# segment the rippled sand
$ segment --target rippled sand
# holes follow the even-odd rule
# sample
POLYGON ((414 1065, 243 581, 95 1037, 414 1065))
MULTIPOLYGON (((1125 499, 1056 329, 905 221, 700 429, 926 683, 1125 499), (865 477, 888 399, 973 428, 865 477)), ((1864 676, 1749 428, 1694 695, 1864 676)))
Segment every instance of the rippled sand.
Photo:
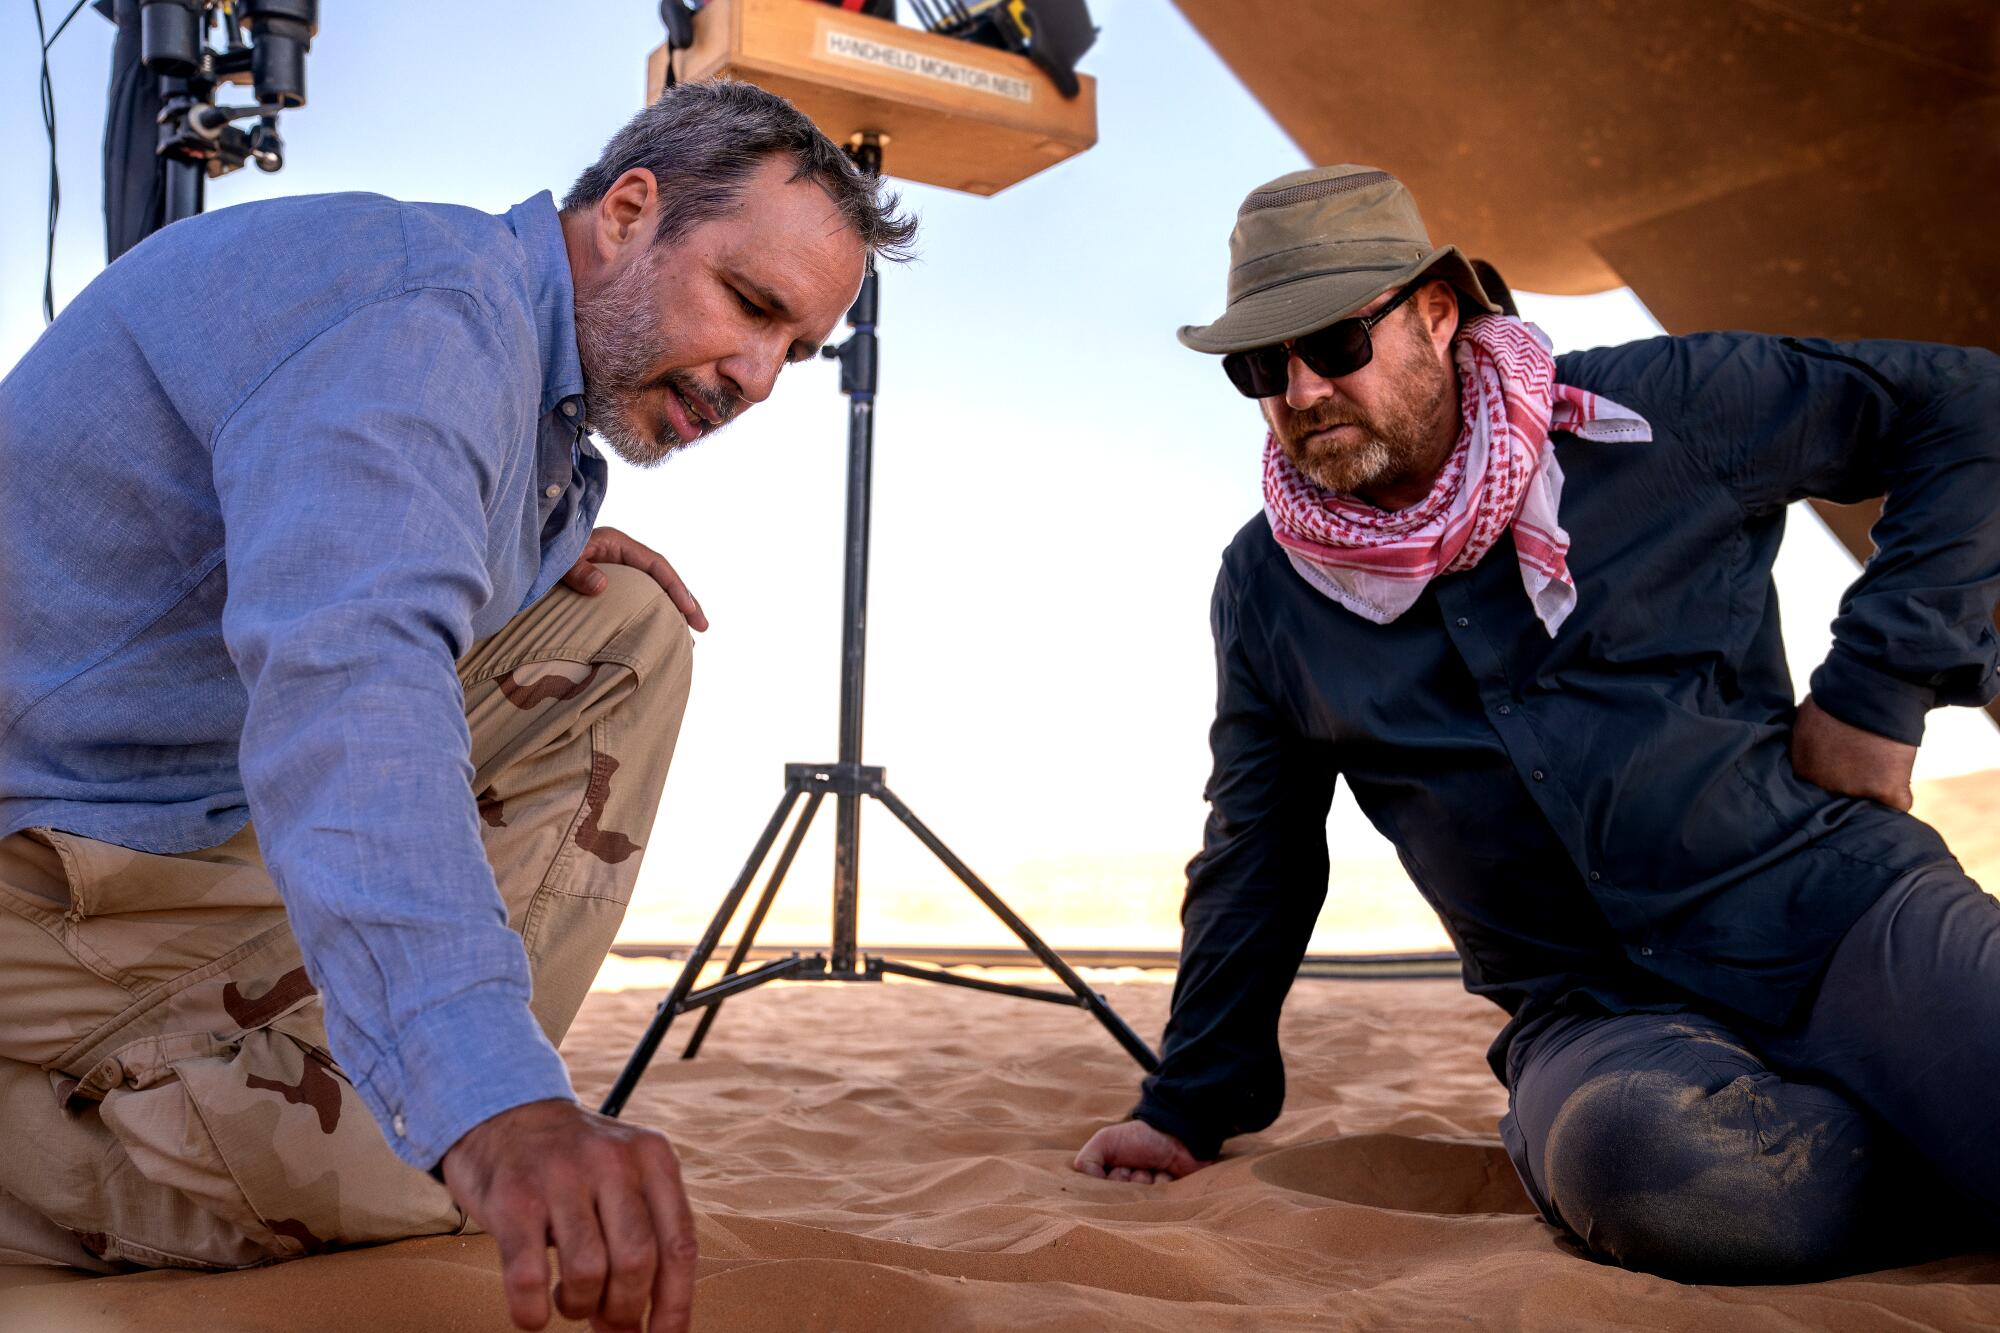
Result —
MULTIPOLYGON (((1232 1142, 1226 1160, 1179 1183, 1145 1186, 1088 1180, 1066 1166, 1085 1136, 1130 1108, 1139 1071, 1082 1012, 918 984, 772 987, 729 1003, 698 1062, 658 1061, 627 1115, 668 1129, 681 1153, 701 1232, 697 1327, 706 1330, 965 1330, 1579 1329, 1954 1330, 2000 1327, 2000 1256, 1967 1257, 1820 1284, 1753 1288, 1691 1287, 1604 1267, 1578 1255, 1534 1216, 1493 1133, 1504 1099, 1482 1059, 1501 1014, 1447 981, 1301 981, 1282 1026, 1292 1085, 1286 1113, 1271 1131, 1232 1142)), ((0 1330, 505 1330, 491 1242, 443 1237, 225 1275, 150 1274, 77 1282, 17 1270, 0 1296, 0 1330)), ((1926 785, 1919 804, 1985 884, 2000 882, 2000 772, 1926 785)), ((601 1095, 645 1022, 659 991, 632 988, 591 995, 565 1049, 585 1098, 601 1095)), ((1159 1032, 1171 993, 1162 976, 1125 973, 1103 990, 1142 1034, 1159 1032)))

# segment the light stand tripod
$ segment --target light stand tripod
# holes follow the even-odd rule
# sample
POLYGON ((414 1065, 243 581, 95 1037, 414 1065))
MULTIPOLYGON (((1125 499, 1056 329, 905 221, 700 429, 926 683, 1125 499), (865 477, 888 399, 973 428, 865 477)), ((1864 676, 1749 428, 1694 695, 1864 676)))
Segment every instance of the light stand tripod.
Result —
MULTIPOLYGON (((1010 996, 1083 1007, 1150 1073, 1159 1064, 1153 1052, 1106 1002, 1097 994, 885 785, 883 768, 861 764, 873 415, 876 386, 877 272, 871 256, 858 298, 847 315, 852 337, 822 353, 841 362, 841 391, 850 397, 839 760, 832 764, 786 764, 784 794, 748 859, 602 1105, 603 1115, 618 1116, 676 1017, 693 1009, 705 1010, 681 1057, 694 1058, 725 999, 776 979, 874 983, 891 974, 1010 996), (860 809, 863 796, 881 801, 1068 989, 1060 992, 982 980, 856 952, 860 809), (822 802, 829 793, 836 801, 832 943, 828 954, 790 955, 746 971, 739 971, 822 802), (704 988, 695 984, 801 797, 807 800, 720 978, 704 988)), ((878 136, 864 135, 849 151, 865 175, 879 175, 882 149, 878 136)))

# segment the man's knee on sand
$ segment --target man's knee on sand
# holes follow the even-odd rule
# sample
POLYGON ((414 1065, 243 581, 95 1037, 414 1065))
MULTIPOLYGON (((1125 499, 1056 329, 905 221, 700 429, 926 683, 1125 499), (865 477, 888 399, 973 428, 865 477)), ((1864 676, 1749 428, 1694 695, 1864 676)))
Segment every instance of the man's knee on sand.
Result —
POLYGON ((1841 1115, 1824 1091, 1786 1083, 1774 1074, 1747 1074, 1718 1085, 1660 1069, 1610 1072, 1583 1084, 1567 1099, 1548 1136, 1544 1166, 1552 1203, 1568 1227, 1592 1250, 1626 1267, 1691 1281, 1763 1281, 1805 1277, 1839 1267, 1863 1250, 1867 1210, 1862 1196, 1869 1152, 1857 1117, 1841 1115))

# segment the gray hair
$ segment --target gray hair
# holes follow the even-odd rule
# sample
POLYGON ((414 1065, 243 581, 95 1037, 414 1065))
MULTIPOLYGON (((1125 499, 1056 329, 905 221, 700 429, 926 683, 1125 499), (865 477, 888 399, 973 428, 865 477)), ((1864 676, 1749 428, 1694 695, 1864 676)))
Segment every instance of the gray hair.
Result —
POLYGON ((786 99, 750 84, 726 79, 679 83, 639 113, 609 141, 598 161, 581 174, 562 202, 562 212, 572 213, 594 206, 628 170, 644 168, 654 176, 661 194, 658 242, 673 244, 699 225, 731 212, 739 203, 745 182, 767 158, 783 153, 795 164, 791 180, 810 180, 824 189, 871 253, 898 262, 911 258, 917 220, 898 211, 899 197, 882 192, 876 179, 860 173, 849 157, 786 99))

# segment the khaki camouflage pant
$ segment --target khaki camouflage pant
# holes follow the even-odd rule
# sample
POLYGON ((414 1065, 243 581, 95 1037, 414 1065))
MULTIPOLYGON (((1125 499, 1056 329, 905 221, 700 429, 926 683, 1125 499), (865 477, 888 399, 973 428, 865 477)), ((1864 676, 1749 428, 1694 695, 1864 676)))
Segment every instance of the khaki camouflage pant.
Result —
MULTIPOLYGON (((344 1245, 463 1230, 467 1220, 432 1178, 398 1160, 327 1050, 323 1013, 250 827, 219 847, 173 856, 139 852, 47 828, 0 838, 0 1232, 0 1262, 56 1263, 110 1273, 136 1266, 241 1267, 344 1245)), ((534 1014, 552 1041, 561 1040, 624 917, 685 707, 693 652, 685 621, 643 573, 613 566, 606 592, 588 599, 559 586, 459 663, 472 740, 474 784, 487 854, 532 966, 534 1014)))

